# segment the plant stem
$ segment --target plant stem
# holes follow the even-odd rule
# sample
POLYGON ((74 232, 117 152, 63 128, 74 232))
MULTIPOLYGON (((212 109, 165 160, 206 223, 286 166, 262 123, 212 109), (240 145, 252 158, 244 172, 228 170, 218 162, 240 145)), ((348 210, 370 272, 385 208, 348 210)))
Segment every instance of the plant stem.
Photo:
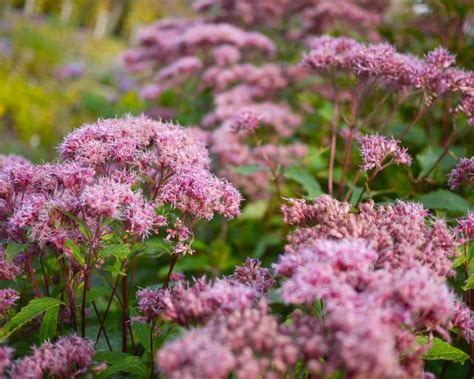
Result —
POLYGON ((127 336, 128 332, 127 328, 128 318, 128 304, 127 277, 125 274, 122 278, 122 299, 123 303, 122 310, 122 352, 127 352, 127 336))
POLYGON ((336 101, 334 111, 332 122, 332 133, 331 137, 330 158, 329 166, 328 189, 328 194, 332 196, 333 195, 334 177, 334 165, 336 148, 337 136, 337 127, 339 116, 339 103, 340 102, 336 101))
POLYGON ((449 136, 444 148, 441 154, 440 155, 431 167, 420 179, 424 179, 428 177, 442 160, 448 153, 453 144, 458 137, 462 135, 465 130, 470 126, 466 125, 460 132, 456 134, 456 129, 454 126, 453 130, 449 136))
POLYGON ((105 339, 106 339, 106 342, 110 351, 112 351, 112 348, 104 325, 97 308, 95 302, 93 301, 92 303, 95 313, 100 325, 103 330, 105 339))
POLYGON ((173 254, 168 273, 163 284, 163 288, 168 288, 172 272, 175 265, 178 259, 179 255, 177 254, 173 254))
POLYGON ((112 292, 109 298, 107 306, 105 312, 104 311, 103 323, 99 329, 98 333, 96 337, 95 346, 98 342, 100 337, 103 330, 103 326, 107 317, 111 305, 117 288, 119 283, 120 283, 120 276, 118 276, 114 285, 112 288, 112 292))

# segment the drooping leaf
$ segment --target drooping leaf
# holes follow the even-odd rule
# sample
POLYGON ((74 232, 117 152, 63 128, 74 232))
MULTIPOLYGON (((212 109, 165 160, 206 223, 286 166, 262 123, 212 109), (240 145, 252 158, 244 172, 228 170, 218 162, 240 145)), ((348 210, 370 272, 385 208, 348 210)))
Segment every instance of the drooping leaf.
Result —
MULTIPOLYGON (((463 351, 434 336, 431 349, 422 357, 426 360, 447 360, 452 361, 456 363, 462 363, 466 360, 469 359, 469 355, 463 351)), ((418 336, 417 340, 419 344, 424 345, 428 343, 428 337, 424 336, 418 336)))
POLYGON ((460 196, 452 192, 445 190, 440 189, 421 196, 420 200, 423 205, 428 208, 445 210, 457 212, 465 212, 473 208, 469 202, 460 196))
POLYGON ((41 298, 32 300, 24 307, 11 319, 4 325, 0 331, 0 342, 5 341, 10 335, 23 326, 27 323, 31 321, 36 317, 52 308, 56 307, 63 303, 59 300, 54 298, 46 297, 41 298))
POLYGON ((289 179, 294 181, 302 185, 307 194, 308 197, 312 199, 324 193, 322 190, 320 185, 314 177, 314 176, 309 173, 306 169, 300 166, 291 166, 286 169, 284 176, 289 179))
POLYGON ((41 342, 51 339, 55 335, 57 327, 58 316, 59 310, 59 305, 51 308, 46 311, 43 317, 42 323, 41 324, 39 338, 41 342))

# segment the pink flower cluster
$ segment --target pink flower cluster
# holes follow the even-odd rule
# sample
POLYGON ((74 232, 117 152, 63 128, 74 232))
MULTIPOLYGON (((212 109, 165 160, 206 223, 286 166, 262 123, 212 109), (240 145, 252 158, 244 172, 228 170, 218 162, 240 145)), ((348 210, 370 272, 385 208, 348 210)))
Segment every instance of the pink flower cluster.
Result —
POLYGON ((360 147, 363 163, 362 167, 364 171, 368 171, 374 169, 378 171, 384 167, 393 163, 399 165, 401 164, 411 166, 411 158, 408 153, 406 148, 399 147, 399 142, 393 138, 389 138, 376 134, 374 135, 363 136, 357 139, 360 145, 360 147), (391 160, 387 161, 388 157, 391 160))
POLYGON ((12 289, 0 289, 0 315, 6 315, 6 314, 14 304, 20 297, 18 292, 16 290, 12 289))
POLYGON ((303 200, 290 200, 290 206, 282 206, 284 219, 288 224, 301 226, 289 237, 290 244, 279 268, 283 270, 286 260, 290 266, 293 258, 292 252, 309 242, 321 239, 332 239, 361 238, 367 241, 368 246, 377 252, 378 257, 375 263, 377 268, 383 268, 389 270, 403 269, 407 270, 421 266, 429 268, 438 275, 444 277, 454 274, 450 260, 457 255, 457 243, 454 232, 448 228, 443 220, 429 217, 427 211, 420 205, 416 203, 398 202, 392 205, 383 205, 376 207, 372 201, 360 205, 357 213, 351 212, 351 204, 340 202, 327 195, 316 198, 312 204, 308 204, 303 200))
POLYGON ((31 378, 41 378, 51 376, 61 378, 80 378, 92 368, 95 352, 90 342, 74 335, 73 336, 63 337, 54 343, 47 342, 38 348, 34 348, 31 355, 13 362, 10 359, 12 351, 7 348, 1 348, 0 355, 5 354, 3 365, 0 364, 0 374, 4 368, 10 367, 10 372, 1 376, 8 379, 31 378))
POLYGON ((290 242, 275 268, 275 272, 287 278, 282 287, 282 295, 285 302, 312 307, 315 301, 324 302, 324 342, 320 358, 328 357, 327 363, 311 365, 314 375, 342 370, 352 377, 418 377, 422 371, 422 358, 425 348, 418 345, 415 334, 420 330, 438 333, 449 340, 448 328, 458 327, 469 341, 472 337, 474 322, 470 309, 458 302, 447 286, 446 277, 453 274, 450 261, 457 253, 455 235, 439 220, 427 220, 427 212, 417 204, 403 203, 375 208, 372 203, 361 204, 357 213, 353 213, 349 204, 339 202, 328 196, 322 196, 310 204, 292 199, 290 207, 283 207, 285 222, 300 226, 290 237, 290 242), (401 354, 405 359, 399 360, 401 354))
POLYGON ((219 315, 208 322, 204 328, 190 331, 182 338, 165 346, 157 355, 157 363, 160 369, 170 378, 181 378, 212 377, 217 379, 226 378, 232 372, 239 378, 282 377, 288 368, 294 366, 298 360, 299 350, 291 337, 285 334, 275 317, 269 314, 265 303, 261 303, 258 308, 248 308, 235 311, 228 315, 219 315))
POLYGON ((392 46, 385 43, 365 45, 349 38, 322 36, 311 39, 309 43, 311 50, 303 59, 303 66, 319 71, 336 70, 344 70, 352 73, 361 80, 371 78, 393 89, 397 88, 407 90, 421 89, 425 97, 425 102, 429 107, 436 98, 450 94, 459 95, 460 101, 452 108, 465 114, 471 120, 474 113, 472 98, 474 94, 473 73, 454 67, 455 59, 447 50, 441 47, 434 50, 427 54, 425 59, 419 59, 411 55, 399 53, 392 46))
MULTIPOLYGON (((61 156, 69 161, 62 163, 36 166, 25 162, 6 164, 0 171, 1 231, 14 241, 22 242, 26 239, 37 243, 41 246, 50 245, 57 249, 63 249, 68 238, 79 242, 84 238, 75 219, 83 220, 90 230, 96 230, 104 220, 115 220, 123 224, 124 230, 135 236, 145 236, 166 224, 166 217, 156 214, 155 209, 167 203, 194 218, 211 219, 216 212, 230 218, 239 215, 240 194, 227 182, 212 175, 209 170, 209 158, 204 144, 197 140, 186 130, 171 124, 153 121, 144 117, 113 119, 100 121, 96 124, 83 126, 66 137, 60 148, 61 156)), ((2 263, 2 272, 7 273, 10 266, 2 263)))
POLYGON ((451 172, 448 179, 448 186, 453 190, 459 187, 463 184, 466 184, 473 188, 474 184, 474 157, 469 158, 461 158, 454 169, 451 172))
POLYGON ((148 72, 152 69, 157 71, 153 84, 149 84, 142 89, 142 96, 149 99, 159 96, 164 90, 181 84, 191 75, 198 73, 210 61, 214 61, 220 67, 238 62, 246 51, 257 51, 269 56, 274 55, 275 49, 273 42, 262 34, 253 32, 249 32, 227 23, 215 23, 199 20, 195 21, 185 20, 165 20, 157 23, 143 30, 139 38, 139 46, 125 54, 124 59, 126 67, 133 72, 148 72), (197 54, 201 52, 211 52, 201 59, 197 54))

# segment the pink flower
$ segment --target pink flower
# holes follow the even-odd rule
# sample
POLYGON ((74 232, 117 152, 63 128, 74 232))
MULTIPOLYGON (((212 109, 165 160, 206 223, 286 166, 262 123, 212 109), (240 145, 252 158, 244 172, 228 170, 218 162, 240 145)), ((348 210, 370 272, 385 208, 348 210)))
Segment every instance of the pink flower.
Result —
POLYGON ((448 186, 453 190, 459 187, 465 183, 472 187, 474 184, 474 157, 469 158, 461 158, 454 169, 450 173, 448 181, 448 186))
POLYGON ((34 349, 32 354, 15 362, 12 368, 10 378, 41 378, 48 375, 60 377, 77 378, 87 373, 93 363, 93 357, 95 352, 90 342, 74 335, 73 336, 63 337, 54 343, 47 342, 38 348, 34 349))
POLYGON ((234 119, 231 126, 232 130, 236 133, 241 132, 246 134, 250 134, 254 133, 256 129, 260 128, 260 117, 256 114, 252 112, 248 111, 244 111, 237 115, 234 119))
POLYGON ((381 170, 386 166, 393 163, 398 165, 401 164, 411 166, 411 158, 408 153, 407 149, 399 146, 399 142, 394 139, 375 134, 376 135, 364 136, 358 139, 361 146, 361 154, 363 162, 362 168, 365 172, 374 169, 381 170), (390 158, 388 162, 386 160, 390 158))
POLYGON ((467 216, 465 218, 459 219, 457 220, 458 224, 456 228, 457 231, 462 235, 462 239, 467 242, 468 241, 474 239, 474 213, 472 212, 468 212, 467 216))
POLYGON ((0 346, 0 375, 4 376, 6 377, 5 373, 5 369, 8 368, 11 364, 12 360, 12 356, 14 351, 13 349, 7 346, 0 346))
POLYGON ((9 310, 20 297, 19 293, 16 290, 8 288, 9 289, 0 289, 0 315, 1 315, 5 316, 9 310))

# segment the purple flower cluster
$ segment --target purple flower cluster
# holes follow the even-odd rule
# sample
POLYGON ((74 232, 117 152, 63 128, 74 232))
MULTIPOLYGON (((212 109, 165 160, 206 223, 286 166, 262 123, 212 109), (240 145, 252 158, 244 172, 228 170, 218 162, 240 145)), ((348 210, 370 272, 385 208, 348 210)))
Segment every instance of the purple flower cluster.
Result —
POLYGON ((222 279, 209 283, 205 278, 201 278, 190 286, 183 282, 179 281, 173 287, 168 290, 159 289, 155 290, 146 289, 140 290, 137 294, 139 309, 147 319, 155 319, 160 316, 163 320, 177 323, 181 325, 189 325, 206 322, 210 317, 220 313, 228 313, 238 309, 248 308, 254 304, 258 294, 256 289, 236 281, 222 279))
POLYGON ((11 372, 5 377, 10 379, 29 378, 42 378, 47 376, 51 376, 61 378, 76 378, 81 377, 91 369, 95 352, 90 342, 77 336, 62 337, 54 343, 47 342, 38 348, 34 348, 32 355, 23 358, 11 363, 11 372))
POLYGON ((323 36, 312 39, 309 43, 311 50, 303 59, 303 65, 308 68, 322 72, 330 70, 344 70, 352 73, 360 80, 374 79, 393 89, 415 90, 421 88, 425 97, 425 102, 429 107, 434 100, 442 96, 450 94, 459 96, 460 100, 453 108, 467 115, 470 120, 473 116, 473 73, 454 67, 455 59, 447 50, 441 47, 434 50, 427 54, 425 59, 419 59, 411 55, 399 53, 392 46, 385 43, 365 45, 349 38, 323 36))
POLYGON ((284 266, 287 259, 290 266, 293 258, 292 252, 309 242, 321 239, 332 239, 361 238, 367 241, 367 245, 377 253, 376 267, 390 270, 403 269, 407 270, 421 266, 429 268, 438 275, 444 277, 454 274, 451 263, 451 258, 457 256, 457 243, 454 232, 448 228, 443 220, 428 217, 428 213, 421 205, 414 203, 398 202, 392 205, 385 205, 376 207, 372 201, 360 205, 358 213, 352 213, 350 204, 337 201, 329 196, 325 195, 317 198, 311 205, 301 200, 292 200, 289 206, 282 206, 284 219, 288 224, 301 226, 289 237, 290 244, 287 248, 288 252, 282 259, 280 271, 284 266))
POLYGON ((411 165, 411 158, 408 153, 406 148, 399 147, 399 142, 392 138, 388 138, 380 135, 370 135, 358 138, 358 142, 360 143, 360 147, 363 163, 362 167, 365 172, 374 169, 379 171, 388 165, 395 164, 411 165))
POLYGON ((5 316, 6 314, 14 304, 20 297, 19 293, 15 290, 10 288, 6 289, 0 289, 0 315, 5 316))
POLYGON ((472 187, 474 186, 474 157, 469 158, 461 158, 454 169, 451 172, 448 179, 448 185, 451 189, 455 189, 459 187, 463 184, 467 184, 472 187))
POLYGON ((211 373, 211 378, 227 378, 232 371, 239 378, 282 377, 288 368, 296 364, 299 354, 299 349, 289 336, 284 333, 276 318, 268 313, 268 309, 265 303, 261 303, 259 307, 237 310, 227 315, 219 315, 208 322, 204 328, 190 331, 182 338, 165 346, 157 355, 157 363, 160 369, 170 378, 187 378, 206 377, 211 373))
MULTIPOLYGON (((113 220, 122 223, 124 230, 134 236, 143 237, 166 225, 166 217, 156 214, 155 209, 167 203, 194 218, 210 219, 217 213, 232 218, 239 214, 240 194, 226 181, 213 176, 208 169, 209 159, 205 146, 188 131, 172 124, 153 121, 144 117, 101 120, 96 124, 83 126, 66 137, 60 148, 61 155, 65 162, 35 166, 12 157, 12 163, 5 162, 0 172, 1 231, 14 241, 22 242, 28 239, 41 247, 48 245, 60 250, 64 248, 67 240, 81 241, 85 238, 75 220, 80 219, 92 230, 96 230, 104 220, 113 220)), ((12 266, 2 262, 2 272, 13 278, 12 266)))

